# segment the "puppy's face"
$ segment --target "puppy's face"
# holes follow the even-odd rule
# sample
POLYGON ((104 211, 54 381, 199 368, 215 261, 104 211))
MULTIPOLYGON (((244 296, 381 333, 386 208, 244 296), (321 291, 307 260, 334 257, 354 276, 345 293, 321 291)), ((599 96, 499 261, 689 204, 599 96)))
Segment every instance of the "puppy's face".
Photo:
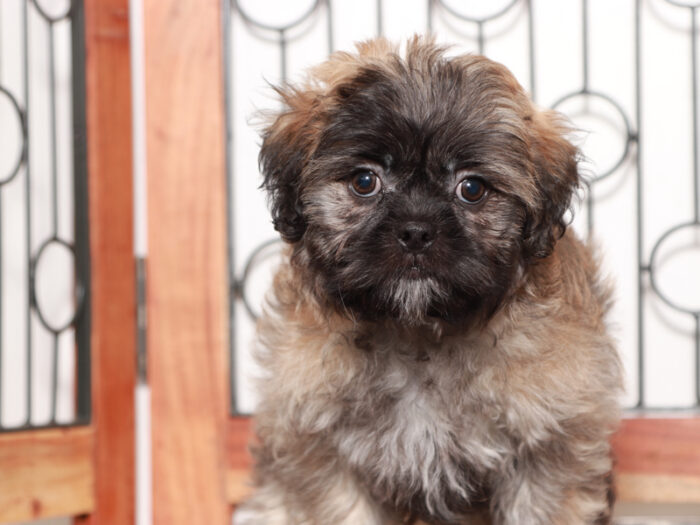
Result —
POLYGON ((274 222, 286 240, 295 243, 295 261, 314 284, 313 291, 340 309, 364 318, 392 317, 413 325, 434 316, 452 323, 489 315, 499 307, 531 261, 547 255, 563 229, 562 219, 577 180, 575 150, 564 138, 550 115, 537 112, 512 76, 503 67, 481 57, 444 58, 436 46, 416 40, 409 44, 404 60, 382 40, 363 45, 358 55, 337 55, 314 72, 314 85, 282 92, 288 107, 266 131, 261 156, 266 188, 271 192, 274 222))

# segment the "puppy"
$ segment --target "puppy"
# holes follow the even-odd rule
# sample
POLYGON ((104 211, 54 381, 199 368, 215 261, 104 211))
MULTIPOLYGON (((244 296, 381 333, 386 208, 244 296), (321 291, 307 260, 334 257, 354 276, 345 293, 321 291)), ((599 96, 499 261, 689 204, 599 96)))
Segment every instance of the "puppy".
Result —
POLYGON ((431 41, 414 38, 402 53, 383 39, 360 44, 356 54, 337 53, 311 72, 305 84, 278 88, 285 105, 264 132, 260 160, 275 225, 288 247, 258 326, 257 356, 264 370, 256 419, 254 494, 239 512, 237 522, 247 525, 382 525, 423 522, 431 524, 568 525, 610 523, 612 463, 608 438, 619 416, 618 399, 622 381, 619 359, 603 320, 611 298, 590 250, 568 230, 565 215, 578 184, 577 149, 564 138, 567 129, 556 114, 536 108, 506 68, 478 55, 449 58, 431 41))

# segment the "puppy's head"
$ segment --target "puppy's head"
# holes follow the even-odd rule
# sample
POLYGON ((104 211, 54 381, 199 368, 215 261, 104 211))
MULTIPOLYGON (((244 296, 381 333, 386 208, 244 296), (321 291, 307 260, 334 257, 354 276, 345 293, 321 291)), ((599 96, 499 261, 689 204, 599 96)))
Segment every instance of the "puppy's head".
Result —
POLYGON ((578 181, 575 148, 561 136, 566 131, 553 113, 536 110, 512 75, 502 66, 478 55, 446 58, 441 47, 417 38, 408 43, 404 58, 384 39, 358 45, 358 54, 337 53, 314 71, 304 86, 279 88, 285 106, 264 133, 260 161, 276 227, 286 241, 293 244, 293 261, 304 273, 318 298, 362 318, 397 318, 406 323, 420 323, 432 317, 457 322, 496 311, 528 266, 538 259, 548 256, 565 228, 564 216, 578 181))

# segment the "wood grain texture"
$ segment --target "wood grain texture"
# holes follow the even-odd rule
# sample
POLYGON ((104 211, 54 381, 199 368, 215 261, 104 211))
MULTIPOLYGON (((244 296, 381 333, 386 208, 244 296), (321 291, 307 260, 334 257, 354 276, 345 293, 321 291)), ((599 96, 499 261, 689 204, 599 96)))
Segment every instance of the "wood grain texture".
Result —
POLYGON ((148 172, 148 228, 147 297, 149 377, 152 399, 153 508, 155 524, 223 524, 230 521, 230 508, 226 501, 224 442, 228 407, 226 377, 228 305, 226 243, 226 204, 221 19, 221 0, 161 0, 144 3, 148 172))
POLYGON ((700 502, 700 417, 656 418, 626 418, 612 440, 616 459, 618 497, 624 501, 690 503, 700 502))
POLYGON ((94 460, 95 468, 95 504, 93 514, 78 521, 82 523, 116 523, 127 525, 134 521, 134 414, 135 360, 135 273, 133 251, 132 163, 132 138, 128 0, 85 0, 85 15, 87 115, 87 142, 91 269, 91 319, 92 415, 95 438, 94 460))
POLYGON ((95 507, 93 455, 94 431, 88 427, 77 428, 30 431, 0 435, 0 522, 14 522, 90 512, 95 507))
POLYGON ((252 466, 252 458, 249 452, 249 445, 252 439, 252 419, 243 417, 238 417, 227 420, 225 449, 226 455, 226 493, 227 501, 234 506, 242 502, 251 492, 251 483, 250 474, 252 466))
POLYGON ((623 472, 618 474, 616 482, 618 500, 622 502, 655 503, 671 504, 686 503, 700 503, 700 477, 680 475, 632 474, 623 472))

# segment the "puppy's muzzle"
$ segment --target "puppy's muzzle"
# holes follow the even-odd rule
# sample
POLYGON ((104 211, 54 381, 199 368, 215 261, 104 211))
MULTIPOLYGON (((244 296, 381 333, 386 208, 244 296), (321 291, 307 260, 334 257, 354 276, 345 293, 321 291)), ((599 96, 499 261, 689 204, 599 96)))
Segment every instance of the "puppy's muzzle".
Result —
POLYGON ((413 253, 419 253, 424 251, 432 245, 437 236, 437 228, 432 224, 427 222, 417 221, 412 221, 402 224, 397 230, 397 237, 400 245, 406 252, 413 253))

